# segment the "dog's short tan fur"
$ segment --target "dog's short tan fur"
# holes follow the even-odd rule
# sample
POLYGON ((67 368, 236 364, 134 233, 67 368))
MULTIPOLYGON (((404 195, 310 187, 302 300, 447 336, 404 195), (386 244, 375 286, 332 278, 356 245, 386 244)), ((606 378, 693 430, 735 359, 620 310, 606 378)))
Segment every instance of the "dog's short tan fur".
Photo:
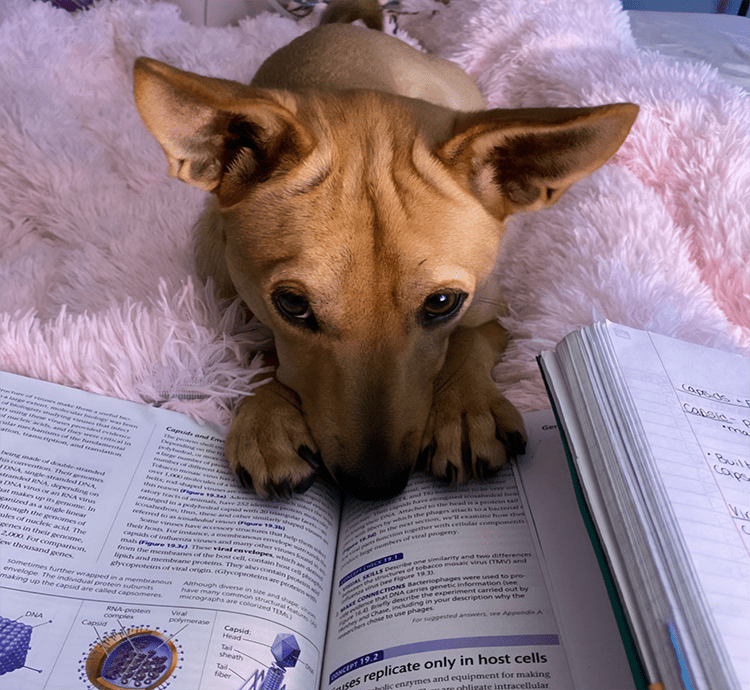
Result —
POLYGON ((276 377, 242 402, 227 441, 226 454, 232 467, 263 496, 305 489, 323 466, 343 488, 368 499, 399 492, 418 463, 440 477, 461 481, 494 473, 509 455, 522 451, 526 437, 519 413, 497 390, 490 372, 506 345, 506 336, 482 295, 504 232, 504 221, 511 213, 538 209, 553 203, 569 186, 604 163, 624 141, 639 109, 630 103, 594 108, 484 111, 480 92, 454 64, 424 55, 382 32, 334 23, 311 31, 268 58, 250 86, 186 73, 151 59, 139 58, 135 68, 135 97, 141 116, 166 153, 172 175, 214 194, 198 226, 197 256, 200 273, 213 277, 224 296, 239 294, 254 314, 274 331, 276 377))

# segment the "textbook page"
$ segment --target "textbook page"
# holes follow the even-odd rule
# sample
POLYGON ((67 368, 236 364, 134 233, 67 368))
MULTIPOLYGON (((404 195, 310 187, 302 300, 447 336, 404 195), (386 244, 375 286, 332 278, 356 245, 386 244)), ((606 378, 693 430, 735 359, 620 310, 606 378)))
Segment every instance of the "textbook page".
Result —
POLYGON ((209 427, 196 424, 183 415, 0 372, 0 546, 0 631, 4 650, 0 670, 0 690, 56 690, 155 687, 179 690, 235 690, 256 687, 278 657, 288 690, 309 690, 319 683, 340 503, 338 496, 319 481, 303 496, 285 502, 262 501, 240 487, 223 460, 223 439, 209 427))
POLYGON ((525 416, 529 437, 527 455, 507 465, 496 478, 459 488, 446 486, 425 475, 413 476, 403 495, 373 504, 348 499, 343 511, 321 690, 424 688, 431 690, 542 688, 588 690, 622 690, 635 687, 599 568, 575 499, 565 455, 551 411, 525 416))
POLYGON ((608 332, 650 446, 658 473, 678 524, 690 559, 721 637, 743 689, 750 690, 750 525, 750 361, 740 356, 608 323, 608 332))

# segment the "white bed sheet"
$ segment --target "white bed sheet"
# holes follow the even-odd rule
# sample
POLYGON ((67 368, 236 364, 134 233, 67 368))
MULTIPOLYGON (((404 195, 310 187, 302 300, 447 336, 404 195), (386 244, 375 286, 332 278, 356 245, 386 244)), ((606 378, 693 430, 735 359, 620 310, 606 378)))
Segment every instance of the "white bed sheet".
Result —
POLYGON ((705 61, 715 67, 724 79, 750 92, 750 18, 723 14, 667 12, 633 10, 628 12, 635 41, 640 48, 657 50, 664 55, 678 60, 705 61))

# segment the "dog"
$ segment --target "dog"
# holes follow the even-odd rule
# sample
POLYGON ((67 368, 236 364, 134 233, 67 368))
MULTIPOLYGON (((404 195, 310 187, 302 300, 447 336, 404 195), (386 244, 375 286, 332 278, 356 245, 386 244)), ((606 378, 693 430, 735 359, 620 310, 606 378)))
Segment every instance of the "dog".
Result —
POLYGON ((238 296, 273 333, 275 377, 241 402, 226 441, 225 454, 234 472, 260 496, 286 496, 306 490, 318 475, 329 475, 342 489, 362 499, 384 499, 399 493, 416 467, 453 483, 489 477, 508 459, 524 452, 526 436, 521 415, 496 387, 491 374, 509 339, 500 325, 490 278, 509 215, 552 205, 567 188, 605 163, 623 143, 639 112, 636 104, 622 103, 584 108, 486 109, 484 98, 472 80, 452 62, 425 54, 377 30, 340 22, 381 12, 375 0, 332 2, 319 26, 277 51, 262 65, 250 85, 188 73, 149 58, 138 58, 134 70, 134 96, 141 117, 166 154, 170 175, 212 194, 197 227, 196 258, 200 275, 212 278, 221 296, 238 296))

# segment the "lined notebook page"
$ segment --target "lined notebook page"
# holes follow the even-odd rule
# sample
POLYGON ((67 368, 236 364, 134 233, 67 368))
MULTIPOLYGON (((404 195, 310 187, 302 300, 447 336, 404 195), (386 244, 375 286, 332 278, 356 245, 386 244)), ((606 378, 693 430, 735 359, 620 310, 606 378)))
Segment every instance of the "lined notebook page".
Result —
POLYGON ((750 361, 743 357, 608 323, 606 328, 653 453, 656 468, 671 503, 696 573, 743 690, 750 690, 750 361))

